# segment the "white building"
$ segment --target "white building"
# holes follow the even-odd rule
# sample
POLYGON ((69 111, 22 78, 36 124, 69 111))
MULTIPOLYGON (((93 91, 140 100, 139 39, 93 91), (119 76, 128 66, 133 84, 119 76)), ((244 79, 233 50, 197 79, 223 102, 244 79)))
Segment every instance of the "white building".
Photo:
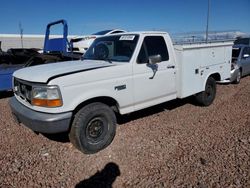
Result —
MULTIPOLYGON (((24 34, 21 39, 21 35, 19 34, 0 34, 1 47, 3 51, 7 51, 10 48, 34 48, 43 49, 45 35, 28 35, 24 34)), ((51 38, 63 37, 61 35, 50 35, 51 38)), ((68 38, 72 38, 76 36, 68 36, 68 38)))

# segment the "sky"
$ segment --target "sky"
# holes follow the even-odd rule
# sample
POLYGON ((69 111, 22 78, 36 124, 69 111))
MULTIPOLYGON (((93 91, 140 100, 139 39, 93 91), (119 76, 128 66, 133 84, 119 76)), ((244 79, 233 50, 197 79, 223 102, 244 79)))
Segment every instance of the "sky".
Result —
MULTIPOLYGON (((16 34, 20 33, 20 24, 24 34, 45 34, 46 25, 50 22, 62 19, 67 20, 70 35, 82 35, 94 33, 106 29, 120 28, 129 31, 158 30, 166 31, 173 34, 191 32, 202 32, 206 30, 208 0, 142 0, 138 1, 134 0, 104 0, 100 1, 94 0, 73 0, 69 1, 59 0, 42 0, 38 1, 34 0, 1 0, 0 5, 1 18, 0 19, 0 34, 16 34)), ((222 31, 235 30, 247 33, 250 33, 250 0, 210 0, 209 31, 222 31)), ((62 33, 61 25, 54 28, 54 34, 58 34, 62 33)))

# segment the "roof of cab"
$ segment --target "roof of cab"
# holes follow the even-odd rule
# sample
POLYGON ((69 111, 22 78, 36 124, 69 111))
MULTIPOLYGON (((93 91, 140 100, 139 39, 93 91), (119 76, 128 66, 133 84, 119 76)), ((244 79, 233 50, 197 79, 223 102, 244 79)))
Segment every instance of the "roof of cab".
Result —
POLYGON ((132 32, 120 33, 121 34, 165 34, 168 32, 160 31, 136 31, 132 32))

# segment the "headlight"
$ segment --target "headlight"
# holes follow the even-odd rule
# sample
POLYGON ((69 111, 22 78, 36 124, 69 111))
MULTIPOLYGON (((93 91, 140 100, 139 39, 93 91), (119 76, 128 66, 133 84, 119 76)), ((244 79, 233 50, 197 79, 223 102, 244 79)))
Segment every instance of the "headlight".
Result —
POLYGON ((49 107, 58 107, 62 106, 63 103, 62 102, 60 91, 58 87, 59 86, 33 86, 32 91, 32 97, 31 104, 36 106, 49 107))

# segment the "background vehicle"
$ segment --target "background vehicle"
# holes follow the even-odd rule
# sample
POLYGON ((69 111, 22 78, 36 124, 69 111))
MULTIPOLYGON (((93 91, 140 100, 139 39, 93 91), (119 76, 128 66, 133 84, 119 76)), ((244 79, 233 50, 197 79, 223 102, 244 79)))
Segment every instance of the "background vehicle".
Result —
POLYGON ((232 75, 231 76, 231 81, 235 83, 239 83, 242 76, 246 76, 246 75, 250 74, 250 46, 248 45, 235 45, 233 46, 232 61, 232 66, 234 71, 232 75))
POLYGON ((82 57, 82 53, 74 52, 72 51, 72 47, 67 38, 68 34, 68 26, 66 20, 57 20, 59 21, 52 22, 47 25, 46 30, 43 53, 38 53, 38 49, 10 49, 6 52, 0 51, 0 91, 12 90, 12 76, 13 72, 24 67, 26 67, 43 64, 48 63, 63 61, 73 60, 77 60, 82 57), (50 38, 50 30, 52 26, 58 25, 59 24, 63 24, 63 34, 61 38, 50 38))
POLYGON ((240 83, 241 77, 250 74, 250 45, 238 44, 239 45, 234 45, 232 51, 232 57, 231 72, 231 76, 230 78, 220 82, 221 83, 233 83, 237 84, 240 83))
POLYGON ((117 29, 112 29, 110 30, 106 30, 100 31, 91 35, 86 36, 82 37, 79 37, 72 39, 71 40, 73 44, 73 51, 76 52, 85 53, 90 46, 96 38, 101 37, 99 36, 114 34, 127 32, 125 30, 117 29))
POLYGON ((37 49, 10 49, 6 52, 1 51, 0 54, 0 91, 4 91, 11 90, 12 88, 12 76, 13 72, 23 67, 28 60, 33 56, 37 55, 38 54, 37 49))
POLYGON ((14 89, 15 97, 11 98, 10 103, 11 109, 17 120, 37 132, 50 133, 69 132, 70 139, 74 146, 85 153, 95 153, 108 146, 114 138, 116 130, 116 114, 126 114, 171 100, 195 95, 199 104, 203 106, 209 106, 216 97, 216 82, 230 77, 230 73, 232 46, 232 42, 225 42, 202 44, 190 44, 173 46, 171 39, 166 32, 133 32, 127 33, 103 36, 96 39, 86 53, 81 61, 64 62, 25 68, 14 73, 14 89))
POLYGON ((82 53, 77 52, 73 52, 72 47, 73 44, 68 41, 68 26, 66 20, 57 20, 59 21, 52 22, 47 25, 44 43, 43 53, 39 54, 36 55, 29 59, 25 65, 25 67, 31 66, 48 63, 63 61, 73 60, 77 60, 81 58, 82 57, 82 53), (50 30, 52 26, 59 25, 57 24, 62 24, 63 28, 63 33, 62 37, 58 38, 50 38, 50 30))

